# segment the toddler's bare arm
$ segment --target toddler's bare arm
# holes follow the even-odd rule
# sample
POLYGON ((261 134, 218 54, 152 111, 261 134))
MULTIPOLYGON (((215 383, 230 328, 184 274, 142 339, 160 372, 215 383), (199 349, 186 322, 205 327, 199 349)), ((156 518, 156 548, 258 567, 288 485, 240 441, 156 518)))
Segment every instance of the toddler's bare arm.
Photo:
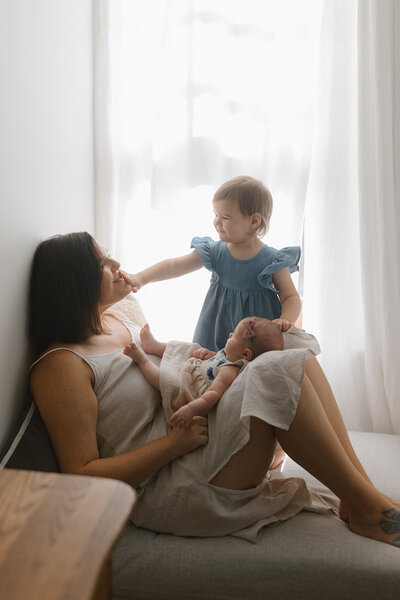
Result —
POLYGON ((132 291, 135 292, 139 290, 143 285, 154 282, 179 277, 188 273, 192 272, 201 268, 203 264, 197 251, 193 250, 192 252, 181 257, 166 259, 157 263, 138 273, 128 276, 132 282, 132 291))

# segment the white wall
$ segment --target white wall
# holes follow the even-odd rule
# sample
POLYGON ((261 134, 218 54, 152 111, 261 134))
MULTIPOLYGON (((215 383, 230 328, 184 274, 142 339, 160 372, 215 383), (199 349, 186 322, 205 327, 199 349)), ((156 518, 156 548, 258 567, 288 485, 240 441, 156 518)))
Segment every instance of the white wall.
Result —
POLYGON ((92 23, 91 0, 0 0, 0 302, 0 446, 7 433, 24 395, 26 380, 26 310, 27 284, 31 258, 38 242, 50 235, 80 230, 93 231, 92 66, 92 23))

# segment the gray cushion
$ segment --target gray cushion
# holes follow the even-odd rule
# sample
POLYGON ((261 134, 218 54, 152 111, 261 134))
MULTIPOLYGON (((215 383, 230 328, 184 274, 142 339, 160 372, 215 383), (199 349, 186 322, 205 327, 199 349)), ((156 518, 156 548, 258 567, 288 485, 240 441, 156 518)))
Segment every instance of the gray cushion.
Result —
POLYGON ((48 434, 39 412, 29 395, 22 411, 13 428, 7 441, 0 452, 0 468, 26 469, 29 470, 53 472, 59 472, 59 466, 48 434))
MULTIPOLYGON (((302 512, 295 517, 273 528, 263 528, 257 544, 229 536, 222 538, 181 538, 165 534, 159 534, 129 525, 114 551, 113 560, 113 600, 130 599, 150 600, 163 599, 264 600, 271 599, 366 600, 380 598, 391 600, 399 597, 400 583, 400 549, 353 534, 339 517, 302 512)), ((357 432, 350 435, 360 458, 371 478, 383 492, 400 499, 399 463, 400 459, 400 436, 357 432)), ((288 475, 303 476, 321 489, 322 485, 288 458, 284 467, 288 475)))

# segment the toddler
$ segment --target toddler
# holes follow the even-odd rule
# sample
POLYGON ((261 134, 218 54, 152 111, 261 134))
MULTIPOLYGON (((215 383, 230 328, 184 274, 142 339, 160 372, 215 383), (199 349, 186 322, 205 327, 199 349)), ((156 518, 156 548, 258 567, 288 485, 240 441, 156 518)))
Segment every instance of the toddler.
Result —
POLYGON ((226 182, 215 192, 213 200, 214 224, 219 240, 215 241, 208 237, 193 237, 191 244, 193 251, 183 256, 164 260, 134 275, 122 274, 135 292, 147 283, 178 277, 204 267, 212 272, 211 283, 192 340, 211 350, 217 351, 222 348, 229 334, 239 321, 254 314, 272 320, 284 331, 294 324, 300 314, 301 300, 289 274, 297 269, 301 251, 298 246, 278 250, 263 243, 261 239, 268 230, 272 209, 272 197, 267 188, 258 180, 248 176, 239 176, 226 182))
MULTIPOLYGON (((169 420, 171 425, 183 427, 189 425, 195 415, 205 416, 218 401, 248 362, 267 351, 283 349, 283 337, 279 326, 268 319, 256 317, 240 320, 234 331, 230 333, 223 350, 217 352, 200 347, 194 351, 191 358, 184 364, 181 375, 181 384, 178 396, 172 402, 171 409, 173 413, 169 420)), ((136 363, 146 378, 155 388, 160 389, 160 369, 139 348, 134 342, 124 348, 124 353, 136 363)), ((143 347, 146 353, 162 357, 165 351, 166 343, 160 342, 154 338, 147 324, 141 330, 140 335, 143 347)))

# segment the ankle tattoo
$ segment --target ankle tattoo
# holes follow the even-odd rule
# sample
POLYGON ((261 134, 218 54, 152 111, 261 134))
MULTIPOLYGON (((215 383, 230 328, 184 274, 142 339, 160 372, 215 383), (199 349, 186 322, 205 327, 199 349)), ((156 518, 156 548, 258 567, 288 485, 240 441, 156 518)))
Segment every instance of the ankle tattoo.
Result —
MULTIPOLYGON (((388 535, 391 535, 400 533, 400 510, 394 507, 382 512, 382 515, 386 517, 386 518, 380 521, 380 526, 383 532, 388 535)), ((393 539, 394 543, 400 543, 400 537, 393 539)))

